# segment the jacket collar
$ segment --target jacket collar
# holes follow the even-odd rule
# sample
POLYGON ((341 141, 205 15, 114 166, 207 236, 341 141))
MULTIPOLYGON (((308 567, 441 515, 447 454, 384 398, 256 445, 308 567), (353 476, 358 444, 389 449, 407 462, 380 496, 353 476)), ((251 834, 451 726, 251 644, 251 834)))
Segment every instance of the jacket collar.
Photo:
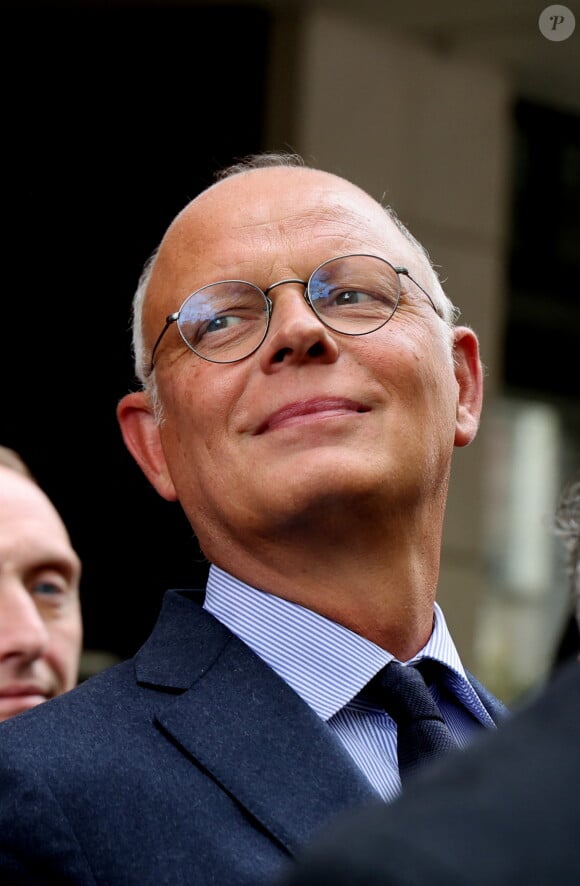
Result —
POLYGON ((204 597, 199 592, 171 591, 166 594, 159 618, 151 636, 135 658, 138 682, 172 691, 171 697, 164 693, 155 718, 160 729, 244 807, 248 814, 290 853, 294 853, 340 811, 379 798, 332 731, 282 679, 232 633, 199 605, 204 597), (183 690, 175 699, 174 690, 183 690))

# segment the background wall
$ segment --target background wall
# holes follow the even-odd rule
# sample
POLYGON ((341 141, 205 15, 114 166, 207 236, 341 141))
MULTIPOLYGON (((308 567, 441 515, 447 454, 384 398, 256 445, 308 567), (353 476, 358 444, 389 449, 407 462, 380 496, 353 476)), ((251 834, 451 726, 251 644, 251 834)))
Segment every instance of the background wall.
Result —
POLYGON ((3 399, 0 440, 20 450, 63 514, 84 563, 83 594, 87 649, 106 649, 123 656, 133 653, 150 629, 166 586, 192 586, 206 578, 195 542, 179 508, 157 497, 125 450, 114 414, 117 401, 133 384, 130 326, 131 301, 141 268, 176 211, 210 181, 214 168, 261 146, 269 17, 263 10, 157 6, 131 7, 120 4, 29 4, 25 1, 1 9, 3 40, 0 73, 6 88, 1 171, 4 219, 1 369, 3 399))
MULTIPOLYGON (((449 296, 462 309, 463 321, 477 329, 487 370, 487 396, 492 396, 498 381, 496 369, 502 317, 510 165, 509 82, 491 66, 438 53, 376 21, 342 11, 313 8, 301 17, 294 88, 297 97, 291 130, 280 119, 272 120, 271 143, 294 143, 307 156, 356 181, 368 191, 394 205, 401 218, 428 248, 444 279, 449 296)), ((485 443, 485 425, 474 444, 466 450, 457 450, 447 525, 440 599, 467 658, 471 660, 479 601, 485 589, 481 547, 483 509, 475 504, 481 501, 484 478, 480 469, 485 443)), ((268 106, 275 109, 280 102, 272 98, 268 106)))
POLYGON ((430 252, 464 321, 478 330, 486 369, 486 403, 480 434, 472 446, 456 453, 447 521, 439 598, 466 662, 508 701, 545 672, 565 610, 566 579, 547 526, 562 482, 580 464, 579 393, 572 365, 580 340, 576 238, 580 206, 580 74, 577 32, 561 43, 547 40, 537 25, 543 6, 524 0, 510 4, 463 2, 345 2, 177 3, 79 3, 19 3, 2 7, 5 46, 0 63, 9 90, 5 124, 8 145, 1 171, 10 232, 5 240, 3 340, 0 369, 4 391, 2 441, 21 450, 64 514, 85 564, 83 587, 87 651, 103 649, 121 656, 132 654, 149 631, 165 587, 201 584, 207 572, 181 511, 157 498, 123 448, 114 413, 117 400, 133 384, 129 324, 131 299, 140 269, 174 212, 210 181, 213 169, 254 150, 293 148, 315 163, 345 175, 392 205, 430 252))

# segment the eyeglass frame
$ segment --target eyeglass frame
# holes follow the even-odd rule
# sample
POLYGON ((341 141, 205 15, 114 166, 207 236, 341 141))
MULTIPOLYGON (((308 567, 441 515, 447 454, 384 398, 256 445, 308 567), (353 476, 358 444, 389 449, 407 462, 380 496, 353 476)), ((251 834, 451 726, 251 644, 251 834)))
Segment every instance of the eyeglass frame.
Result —
POLYGON ((210 286, 218 285, 224 283, 240 283, 254 287, 258 291, 264 296, 267 310, 267 317, 264 334, 256 346, 247 354, 232 360, 222 361, 214 360, 199 353, 189 344, 180 331, 180 335, 184 344, 201 359, 212 363, 224 365, 240 362, 250 356, 258 350, 266 339, 269 330, 274 304, 268 294, 274 289, 285 284, 296 283, 304 287, 304 299, 322 325, 340 335, 358 336, 372 333, 383 327, 392 319, 399 305, 401 290, 400 275, 406 276, 427 298, 437 315, 442 318, 442 313, 436 306, 432 297, 412 276, 406 266, 396 266, 381 256, 369 253, 348 253, 327 259, 315 267, 306 281, 296 278, 286 278, 276 282, 264 289, 249 281, 235 279, 219 280, 202 286, 188 294, 182 302, 178 310, 167 315, 164 326, 159 335, 152 349, 149 368, 149 376, 154 372, 154 359, 158 348, 169 327, 178 320, 185 303, 195 294, 210 286), (375 328, 366 332, 347 332, 335 329, 320 316, 313 305, 309 291, 311 280, 318 271, 329 262, 352 257, 365 257, 379 259, 391 267, 399 279, 399 292, 396 304, 391 314, 385 321, 375 328))

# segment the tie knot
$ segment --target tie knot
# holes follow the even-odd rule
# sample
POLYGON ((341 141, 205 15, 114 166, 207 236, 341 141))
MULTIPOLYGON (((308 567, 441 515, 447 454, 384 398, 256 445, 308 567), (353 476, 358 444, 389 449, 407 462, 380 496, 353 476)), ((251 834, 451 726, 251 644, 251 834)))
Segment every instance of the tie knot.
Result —
MULTIPOLYGON (((405 666, 393 660, 379 672, 369 683, 369 689, 374 700, 390 714, 397 726, 397 750, 399 771, 403 780, 425 761, 436 758, 456 746, 431 693, 419 668, 424 666, 405 666)), ((431 667, 441 669, 443 667, 434 662, 431 667)))
POLYGON ((401 719, 433 719, 442 720, 439 710, 419 669, 414 666, 405 666, 394 660, 381 670, 375 679, 377 683, 376 687, 380 694, 379 701, 398 724, 401 719))

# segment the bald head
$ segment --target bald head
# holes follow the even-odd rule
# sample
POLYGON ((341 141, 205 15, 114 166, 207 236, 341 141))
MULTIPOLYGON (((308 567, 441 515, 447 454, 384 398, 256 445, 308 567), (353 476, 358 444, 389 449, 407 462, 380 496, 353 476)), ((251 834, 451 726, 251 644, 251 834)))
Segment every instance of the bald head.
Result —
POLYGON ((179 501, 207 558, 243 578, 239 562, 246 561, 250 582, 264 574, 265 538, 270 540, 275 585, 293 572, 279 566, 282 553, 291 561, 306 546, 325 545, 330 518, 339 537, 350 522, 355 501, 365 549, 373 548, 377 536, 383 551, 385 515, 403 511, 409 516, 395 526, 408 548, 410 536, 432 540, 432 564, 438 564, 441 522, 453 448, 469 444, 477 431, 482 389, 477 337, 468 329, 451 325, 445 299, 424 251, 377 201, 353 183, 331 173, 303 166, 269 163, 264 167, 237 167, 191 201, 171 223, 141 284, 136 319, 144 391, 131 392, 119 401, 117 414, 125 443, 157 492, 168 501, 179 501), (296 548, 286 544, 291 532, 296 548))
POLYGON ((0 466, 8 467, 21 474, 32 479, 32 474, 25 462, 15 450, 5 446, 0 446, 0 466))
MULTIPOLYGON (((414 268, 418 277, 433 296, 442 315, 451 325, 455 310, 443 292, 426 252, 388 207, 384 207, 358 186, 335 174, 305 166, 297 155, 265 154, 228 168, 218 175, 217 181, 202 192, 181 210, 169 226, 158 248, 146 266, 134 299, 134 347, 137 376, 145 383, 148 375, 148 365, 155 334, 162 326, 166 316, 177 310, 185 297, 193 290, 216 280, 230 278, 229 268, 236 267, 236 276, 266 287, 271 277, 262 282, 251 278, 249 254, 254 265, 257 250, 265 254, 264 273, 268 274, 268 262, 273 266, 282 245, 296 267, 302 250, 306 260, 314 245, 321 255, 330 230, 334 244, 338 238, 343 242, 342 252, 375 252, 391 259, 394 248, 399 261, 414 268), (204 267, 204 276, 197 273, 199 267, 204 267)), ((313 268, 308 266, 309 258, 304 264, 305 279, 313 268)))

